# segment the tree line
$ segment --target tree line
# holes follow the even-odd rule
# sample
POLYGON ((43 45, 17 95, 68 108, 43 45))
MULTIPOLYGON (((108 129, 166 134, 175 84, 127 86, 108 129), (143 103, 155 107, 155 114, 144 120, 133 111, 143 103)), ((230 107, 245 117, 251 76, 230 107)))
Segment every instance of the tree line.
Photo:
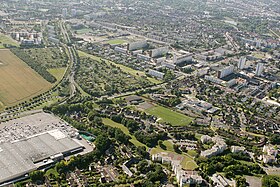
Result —
POLYGON ((40 64, 35 61, 27 54, 21 49, 15 48, 14 48, 10 50, 18 57, 22 60, 34 70, 39 74, 46 80, 51 83, 55 83, 57 80, 54 76, 47 71, 47 69, 40 64))

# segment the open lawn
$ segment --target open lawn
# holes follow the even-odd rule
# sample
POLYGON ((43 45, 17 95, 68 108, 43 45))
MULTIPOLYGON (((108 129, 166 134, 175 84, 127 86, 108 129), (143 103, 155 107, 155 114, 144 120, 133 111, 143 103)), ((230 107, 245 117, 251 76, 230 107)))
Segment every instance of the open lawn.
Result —
POLYGON ((147 147, 142 143, 140 142, 134 137, 136 136, 131 135, 128 130, 125 126, 119 123, 117 123, 113 121, 112 120, 107 118, 103 118, 102 121, 104 124, 112 127, 121 129, 124 133, 132 138, 131 140, 130 138, 130 142, 134 144, 134 145, 138 147, 139 146, 143 146, 147 147))
POLYGON ((50 89, 52 85, 49 83, 22 61, 11 52, 3 48, 0 52, 0 101, 6 106, 10 106, 14 105, 19 102, 30 99, 31 98, 50 89))
POLYGON ((115 40, 110 40, 105 43, 107 43, 113 45, 117 45, 125 43, 127 41, 120 39, 113 39, 115 40))
MULTIPOLYGON (((80 51, 78 51, 79 56, 84 57, 89 57, 95 60, 101 62, 99 61, 103 60, 107 63, 110 63, 116 66, 121 68, 122 70, 123 71, 130 74, 134 76, 145 76, 145 72, 140 71, 136 70, 133 69, 120 64, 115 63, 111 61, 106 60, 96 56, 88 54, 84 52, 80 51)), ((162 83, 162 82, 156 79, 149 77, 147 77, 148 80, 153 83, 157 84, 162 83)))
POLYGON ((11 38, 7 36, 3 35, 5 34, 0 34, 0 50, 1 48, 5 48, 4 45, 5 44, 6 44, 14 46, 19 46, 19 44, 11 38))
POLYGON ((89 33, 92 32, 92 29, 88 28, 84 28, 82 29, 74 30, 76 31, 78 35, 83 34, 89 33))
POLYGON ((66 68, 50 68, 52 69, 48 69, 48 72, 52 74, 57 80, 58 83, 63 77, 66 70, 66 68))
POLYGON ((173 126, 185 126, 189 124, 190 124, 193 119, 192 118, 177 112, 171 110, 167 108, 160 106, 155 106, 144 111, 159 118, 161 122, 165 122, 169 123, 173 126))
POLYGON ((168 141, 164 141, 163 143, 166 147, 166 150, 165 150, 158 146, 156 148, 152 148, 150 152, 151 155, 163 152, 172 153, 182 156, 183 156, 183 160, 182 160, 181 164, 183 168, 184 169, 189 170, 193 170, 198 167, 196 163, 192 157, 190 155, 186 154, 178 154, 174 152, 176 151, 174 151, 172 143, 168 141))

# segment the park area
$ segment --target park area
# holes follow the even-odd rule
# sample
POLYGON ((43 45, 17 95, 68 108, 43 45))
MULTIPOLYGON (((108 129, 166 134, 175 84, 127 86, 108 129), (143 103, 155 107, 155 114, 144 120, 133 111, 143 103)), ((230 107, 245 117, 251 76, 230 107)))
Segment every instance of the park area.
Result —
POLYGON ((91 55, 87 55, 83 53, 79 53, 80 57, 80 64, 75 78, 78 85, 87 93, 93 96, 112 95, 112 94, 128 92, 154 85, 147 77, 134 74, 129 71, 123 67, 121 67, 116 64, 109 61, 98 58, 91 55))
MULTIPOLYGON (((85 53, 86 52, 79 51, 78 53, 80 57, 90 57, 90 58, 99 62, 103 60, 104 61, 108 64, 111 64, 117 67, 118 67, 124 72, 137 77, 145 77, 145 72, 137 70, 135 70, 129 67, 125 66, 124 65, 115 63, 111 61, 106 60, 96 56, 85 53)), ((151 77, 147 77, 146 76, 147 80, 155 84, 159 84, 163 82, 161 81, 151 77)))
POLYGON ((118 128, 122 130, 125 134, 131 137, 130 142, 136 146, 138 147, 139 146, 143 146, 147 147, 142 143, 140 142, 135 138, 136 137, 130 134, 128 128, 123 125, 119 123, 117 123, 113 121, 112 120, 107 118, 103 118, 102 120, 103 124, 114 128, 118 128))
POLYGON ((159 122, 163 122, 168 123, 173 126, 185 126, 190 124, 193 119, 193 118, 190 117, 172 110, 171 109, 160 106, 153 106, 153 107, 146 109, 145 112, 150 113, 148 114, 153 115, 159 118, 160 119, 159 122))
POLYGON ((0 51, 0 106, 0 110, 2 110, 4 106, 11 106, 23 101, 31 98, 50 89, 52 85, 45 80, 38 74, 33 70, 30 67, 8 50, 2 48, 0 51))

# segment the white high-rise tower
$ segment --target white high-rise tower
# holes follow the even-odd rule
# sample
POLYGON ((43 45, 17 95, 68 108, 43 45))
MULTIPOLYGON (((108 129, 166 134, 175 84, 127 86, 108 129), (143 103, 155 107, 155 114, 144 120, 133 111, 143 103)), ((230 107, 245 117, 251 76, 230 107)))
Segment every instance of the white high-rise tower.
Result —
POLYGON ((245 68, 246 62, 246 57, 241 57, 239 61, 237 66, 239 70, 240 68, 241 70, 245 68))
POLYGON ((260 76, 263 72, 264 68, 264 64, 262 63, 258 63, 256 67, 256 72, 254 73, 258 76, 260 76))

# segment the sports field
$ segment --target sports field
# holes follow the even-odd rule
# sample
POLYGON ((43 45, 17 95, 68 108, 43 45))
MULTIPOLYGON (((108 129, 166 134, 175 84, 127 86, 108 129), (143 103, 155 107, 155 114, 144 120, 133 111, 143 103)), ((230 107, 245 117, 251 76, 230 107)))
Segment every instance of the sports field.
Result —
MULTIPOLYGON (((50 89, 52 85, 49 83, 22 61, 11 52, 5 49, 1 49, 0 52, 0 104, 1 102, 6 106, 11 106, 19 102, 30 99, 32 97, 46 91, 50 89)), ((0 105, 0 111, 1 109, 1 103, 0 105)))
POLYGON ((117 45, 122 44, 126 42, 126 40, 120 39, 115 39, 107 41, 107 43, 113 45, 117 45))
POLYGON ((146 111, 146 112, 159 118, 160 118, 160 121, 169 123, 173 126, 185 126, 189 124, 190 124, 193 119, 192 118, 177 112, 161 106, 155 106, 144 111, 146 111))

